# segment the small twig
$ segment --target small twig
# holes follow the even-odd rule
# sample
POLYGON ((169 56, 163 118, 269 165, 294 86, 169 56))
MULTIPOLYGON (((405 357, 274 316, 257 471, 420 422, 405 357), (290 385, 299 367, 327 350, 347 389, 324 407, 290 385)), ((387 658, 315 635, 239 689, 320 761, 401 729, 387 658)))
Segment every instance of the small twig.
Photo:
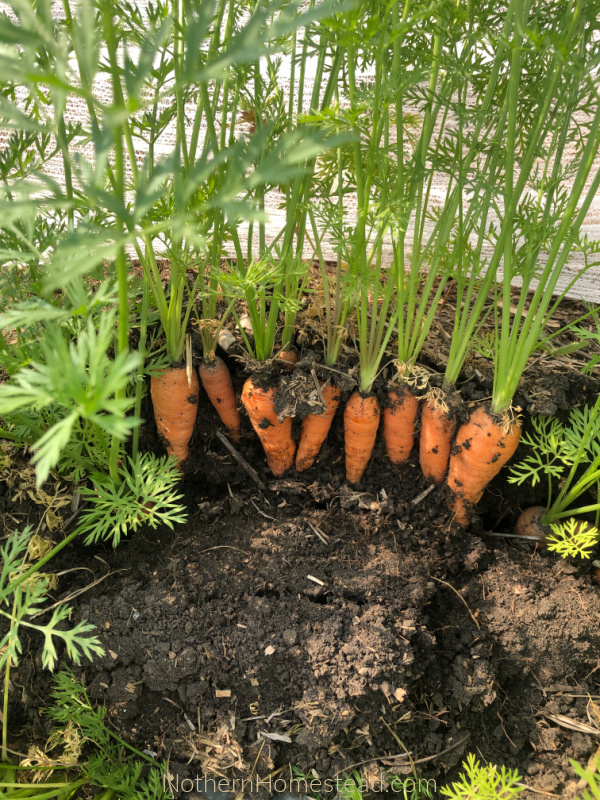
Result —
POLYGON ((558 715, 554 715, 543 712, 541 712, 541 716, 543 716, 547 719, 564 728, 590 735, 600 736, 600 729, 594 726, 588 725, 559 714, 558 715))
POLYGON ((262 490, 266 487, 259 477, 257 473, 248 463, 243 457, 233 446, 229 441, 222 433, 221 431, 217 431, 216 434, 217 438, 222 442, 244 471, 258 484, 262 490))
POLYGON ((480 626, 477 620, 472 613, 468 605, 465 600, 459 592, 449 583, 432 575, 429 576, 433 579, 446 586, 452 590, 456 594, 466 607, 469 614, 479 630, 481 630, 480 626))
POLYGON ((416 775, 416 771, 414 761, 411 756, 404 743, 392 729, 382 716, 379 720, 383 723, 390 733, 401 747, 408 753, 408 757, 410 761, 412 772, 416 775))
POLYGON ((500 720, 502 729, 506 737, 512 746, 513 748, 517 749, 516 745, 514 743, 508 734, 504 725, 504 723, 503 719, 499 713, 500 712, 496 712, 498 717, 500 720))
POLYGON ((432 484, 411 501, 412 505, 417 505, 424 500, 434 489, 436 484, 432 484))
POLYGON ((242 553, 248 556, 251 555, 246 551, 244 551, 239 548, 231 546, 222 545, 220 546, 214 546, 199 552, 199 554, 203 554, 210 551, 218 549, 229 549, 237 551, 242 553))
POLYGON ((537 789, 523 783, 518 783, 514 785, 522 788, 527 790, 527 791, 542 795, 549 797, 560 797, 560 795, 552 793, 537 789))
POLYGON ((81 503, 71 516, 65 521, 61 529, 61 533, 64 533, 73 521, 80 515, 81 511, 85 509, 88 503, 83 502, 85 503, 81 503))
POLYGON ((34 619, 40 615, 45 613, 65 603, 69 602, 102 582, 108 577, 120 572, 129 571, 126 569, 121 569, 110 572, 82 588, 64 597, 60 600, 49 606, 47 606, 30 616, 29 619, 34 619))
POLYGON ((543 537, 539 537, 527 535, 492 532, 484 531, 483 533, 489 536, 507 538, 512 538, 525 540, 529 540, 539 542, 546 542, 546 539, 543 537))
POLYGON ((340 774, 344 772, 348 772, 359 766, 370 764, 383 759, 390 760, 401 758, 408 758, 412 754, 408 752, 389 755, 384 755, 376 757, 359 762, 354 763, 348 766, 345 766, 331 777, 336 778, 340 774))
POLYGON ((265 518, 272 521, 277 521, 276 518, 269 515, 262 511, 257 505, 251 497, 250 501, 253 505, 258 513, 265 518))
MULTIPOLYGON (((402 753, 389 755, 384 755, 365 760, 345 767, 334 774, 333 778, 342 773, 350 770, 362 765, 376 762, 384 759, 391 760, 401 758, 410 758, 412 752, 406 752, 402 753)), ((467 735, 444 750, 440 752, 424 758, 416 760, 411 760, 413 764, 421 764, 438 758, 452 751, 462 745, 470 738, 470 734, 467 735)))
POLYGON ((435 759, 452 751, 457 748, 463 744, 470 738, 470 734, 468 734, 457 742, 440 752, 430 756, 420 759, 412 761, 415 764, 419 764, 427 762, 435 759))
POLYGON ((330 544, 327 536, 321 531, 308 519, 308 524, 318 538, 326 545, 330 544))
POLYGON ((311 373, 316 390, 318 394, 320 400, 323 405, 325 412, 327 409, 327 405, 322 392, 319 380, 318 380, 314 366, 311 369, 311 373))

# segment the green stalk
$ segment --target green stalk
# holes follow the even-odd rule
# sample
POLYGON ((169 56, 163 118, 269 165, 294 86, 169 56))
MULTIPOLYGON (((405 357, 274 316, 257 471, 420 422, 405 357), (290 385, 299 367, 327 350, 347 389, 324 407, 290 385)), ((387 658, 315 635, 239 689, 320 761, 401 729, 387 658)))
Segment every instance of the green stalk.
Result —
MULTIPOLYGON (((116 278, 118 289, 118 332, 116 344, 116 353, 125 352, 128 348, 129 309, 127 263, 124 246, 121 246, 116 259, 116 278)), ((114 100, 120 110, 126 110, 119 80, 120 72, 117 53, 118 48, 112 16, 112 6, 106 0, 102 1, 102 26, 109 56, 114 100)), ((125 205, 125 174, 123 144, 123 123, 115 125, 114 135, 115 155, 115 174, 119 201, 125 205)), ((118 463, 120 452, 120 443, 117 437, 112 435, 109 469, 112 480, 118 485, 121 480, 118 470, 118 463)), ((125 228, 122 220, 117 216, 116 225, 118 233, 122 238, 125 228)), ((120 389, 116 394, 116 399, 122 399, 124 392, 120 389)))
POLYGON ((21 575, 9 583, 7 590, 8 593, 13 593, 15 589, 35 573, 68 544, 79 535, 79 530, 75 529, 72 533, 67 536, 63 541, 56 545, 45 555, 37 561, 27 570, 21 575))
POLYGON ((554 290, 571 251, 572 245, 596 193, 600 187, 600 169, 597 173, 587 193, 583 204, 576 218, 577 202, 583 189, 595 156, 600 148, 600 108, 596 115, 581 164, 563 220, 554 241, 535 293, 530 305, 530 310, 520 329, 512 360, 504 373, 498 371, 495 375, 492 407, 495 413, 501 413, 509 407, 529 357, 536 347, 540 333, 545 324, 545 313, 552 299, 554 290))
MULTIPOLYGON (((199 140, 203 111, 206 107, 202 98, 203 97, 199 97, 197 103, 190 139, 189 154, 189 160, 190 166, 195 161, 199 140)), ((227 0, 219 0, 211 41, 208 52, 208 61, 216 55, 220 43, 220 34, 227 0)), ((229 0, 228 17, 224 39, 226 43, 231 36, 233 26, 234 4, 235 0, 229 0)), ((217 96, 218 91, 215 89, 214 95, 217 96)), ((222 108, 226 109, 227 107, 224 103, 222 108)))
POLYGON ((189 170, 190 165, 185 126, 185 111, 184 98, 182 93, 183 49, 182 45, 183 7, 181 0, 172 0, 172 10, 174 21, 173 58, 175 81, 175 99, 177 111, 176 116, 176 142, 178 157, 185 171, 189 170))
MULTIPOLYGON (((518 97, 521 72, 521 51, 522 34, 527 14, 525 10, 526 3, 517 7, 515 18, 515 35, 511 44, 512 50, 511 54, 510 77, 508 96, 508 109, 507 134, 505 169, 505 184, 504 201, 505 209, 510 209, 513 205, 512 201, 514 190, 514 167, 517 131, 517 119, 518 97)), ((502 332, 508 331, 510 327, 511 291, 513 279, 512 260, 513 234, 512 225, 505 236, 503 252, 502 311, 502 332)), ((506 373, 507 361, 513 356, 506 349, 500 346, 496 368, 497 372, 502 374, 506 373)))
MULTIPOLYGON (((1 750, 2 756, 2 762, 6 763, 8 760, 8 707, 10 683, 11 658, 8 658, 6 662, 4 681, 3 704, 2 733, 2 746, 1 750)), ((9 641, 12 637, 12 633, 14 626, 14 621, 10 622, 9 641)), ((15 612, 16 597, 13 606, 13 616, 15 612)))
POLYGON ((549 507, 543 518, 543 522, 550 523, 568 516, 596 511, 600 508, 600 504, 594 504, 575 509, 569 508, 583 493, 600 481, 600 455, 596 456, 586 468, 582 475, 575 481, 578 471, 586 456, 586 452, 597 425, 598 416, 600 412, 600 396, 590 412, 588 423, 582 433, 579 445, 573 459, 573 463, 556 499, 549 507))
MULTIPOLYGON (((135 389, 134 416, 139 419, 141 415, 141 408, 143 389, 143 371, 146 354, 147 329, 149 310, 149 296, 148 283, 144 278, 143 282, 140 327, 140 337, 138 346, 138 350, 140 354, 140 362, 135 389)), ((136 459, 139 448, 140 427, 138 426, 133 429, 132 444, 132 458, 136 459)))
MULTIPOLYGON (((478 324, 498 267, 513 237, 513 221, 518 202, 522 195, 545 137, 551 129, 553 119, 550 110, 563 66, 554 58, 552 68, 549 72, 546 84, 540 88, 540 95, 543 99, 539 107, 520 166, 520 174, 515 187, 509 194, 509 206, 505 208, 500 232, 486 274, 478 288, 476 300, 463 318, 467 322, 461 322, 462 338, 453 340, 452 359, 455 365, 463 365, 474 331, 478 324)), ((494 412, 501 414, 509 405, 528 357, 518 363, 514 357, 514 337, 509 345, 511 334, 504 324, 500 336, 498 351, 498 366, 495 373, 496 387, 494 391, 495 398, 493 402, 494 412), (514 376, 519 369, 519 375, 511 391, 507 390, 499 397, 500 386, 506 386, 506 369, 510 362, 514 376)), ((517 91, 519 76, 516 71, 516 65, 513 59, 509 83, 509 95, 517 91)), ((510 265, 508 275, 505 271, 504 291, 508 295, 509 289, 510 265)), ((505 321, 510 304, 505 302, 503 312, 505 321)), ((539 282, 545 286, 549 273, 539 282)), ((535 315, 534 311, 529 316, 531 320, 535 315)), ((508 13, 504 25, 509 22, 508 13)), ((503 38, 508 39, 507 31, 503 38)))

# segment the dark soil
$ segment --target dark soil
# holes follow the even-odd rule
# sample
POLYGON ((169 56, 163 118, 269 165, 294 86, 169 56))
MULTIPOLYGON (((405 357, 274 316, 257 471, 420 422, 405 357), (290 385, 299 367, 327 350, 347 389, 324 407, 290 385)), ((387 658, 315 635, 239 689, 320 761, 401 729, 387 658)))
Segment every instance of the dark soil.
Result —
MULTIPOLYGON (((379 768, 443 780, 454 777, 466 753, 519 770, 526 784, 551 796, 572 797, 570 758, 586 763, 599 744, 597 738, 565 727, 565 719, 600 728, 600 595, 588 563, 570 563, 531 545, 485 533, 510 531, 518 510, 541 498, 513 488, 510 497, 504 474, 495 480, 482 501, 478 535, 457 530, 451 523, 444 488, 427 493, 415 456, 404 468, 390 467, 379 444, 359 491, 345 485, 340 413, 316 466, 304 474, 271 480, 257 439, 248 427, 239 452, 259 470, 262 487, 252 481, 214 434, 219 428, 215 414, 202 392, 192 460, 183 487, 190 510, 189 522, 175 531, 140 531, 116 549, 75 546, 58 558, 57 568, 86 567, 61 578, 60 598, 110 573, 103 581, 74 600, 74 620, 87 619, 96 624, 107 655, 83 669, 91 699, 108 705, 110 722, 127 740, 170 761, 171 771, 183 777, 205 774, 264 776, 290 763, 325 779, 358 763, 370 773, 379 768)), ((50 728, 38 708, 46 706, 51 678, 41 670, 38 641, 32 638, 14 678, 10 699, 11 747, 22 752, 33 738, 43 742, 50 728)), ((152 424, 143 428, 143 447, 161 453, 152 424)), ((555 403, 561 406, 560 383, 553 381, 555 403)), ((567 403, 579 388, 570 384, 564 390, 567 403)), ((24 510, 16 504, 9 511, 18 517, 24 510)))
MULTIPOLYGON (((272 480, 260 444, 246 420, 240 455, 259 472, 259 483, 250 478, 218 438, 219 422, 203 391, 183 489, 190 513, 188 523, 173 532, 141 530, 115 549, 75 544, 56 558, 56 571, 77 568, 62 577, 56 600, 86 588, 73 602, 73 622, 85 618, 96 625, 107 655, 82 669, 91 699, 107 705, 109 723, 127 740, 169 762, 171 771, 181 777, 208 774, 263 777, 292 764, 325 780, 358 764, 371 776, 382 768, 404 776, 413 774, 443 782, 456 777, 465 754, 518 769, 530 791, 523 798, 568 797, 576 795, 569 758, 586 764, 600 742, 578 724, 600 729, 600 589, 589 562, 567 562, 535 545, 497 535, 511 531, 521 509, 544 502, 544 494, 507 484, 505 471, 489 486, 478 508, 479 519, 468 533, 452 525, 445 488, 427 491, 414 453, 406 467, 390 467, 379 443, 360 487, 351 490, 344 480, 342 415, 339 411, 317 464, 307 472, 272 480)), ((569 407, 596 398, 599 378, 581 376, 581 363, 542 355, 529 368, 516 401, 525 413, 568 413, 569 407)), ((47 705, 52 678, 41 667, 39 640, 24 640, 24 654, 12 677, 9 710, 11 748, 22 753, 32 741, 43 742, 51 729, 40 709, 47 705)), ((488 361, 475 357, 468 362, 459 390, 466 403, 487 398, 492 387, 488 361)), ((39 512, 0 481, 0 506, 7 530, 35 520, 39 512)), ((444 364, 446 340, 441 327, 438 339, 432 336, 423 360, 434 375, 444 364)), ((315 381, 307 365, 289 379, 286 402, 293 403, 301 381, 311 391, 315 381)), ((163 454, 152 422, 142 428, 141 448, 163 454)), ((238 389, 247 373, 230 357, 238 389)), ((344 379, 341 392, 346 396, 352 383, 344 379)), ((142 416, 152 418, 148 400, 142 416)), ((352 363, 343 368, 351 379, 352 363)))

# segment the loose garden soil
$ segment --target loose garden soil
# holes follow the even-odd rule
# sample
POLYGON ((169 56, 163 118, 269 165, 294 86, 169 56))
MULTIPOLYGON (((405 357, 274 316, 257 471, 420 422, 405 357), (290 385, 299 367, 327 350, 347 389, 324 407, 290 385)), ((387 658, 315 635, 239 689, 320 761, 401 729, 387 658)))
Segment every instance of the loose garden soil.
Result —
MULTIPOLYGON (((171 772, 181 777, 205 774, 263 777, 290 764, 326 779, 357 765, 372 775, 382 767, 407 777, 437 778, 438 786, 456 775, 465 754, 518 769, 529 790, 524 798, 576 796, 569 758, 585 764, 600 745, 600 736, 576 729, 581 723, 600 732, 600 589, 589 562, 566 561, 531 543, 493 535, 511 530, 520 508, 543 501, 543 494, 507 486, 505 472, 491 484, 480 505, 480 522, 467 533, 452 525, 445 488, 426 489, 415 454, 404 467, 390 467, 379 443, 361 486, 351 489, 344 481, 342 416, 339 412, 316 467, 275 481, 267 472, 260 444, 247 423, 239 454, 257 470, 260 483, 250 478, 217 436, 217 416, 202 393, 191 463, 182 486, 191 516, 178 530, 140 531, 117 547, 75 545, 57 558, 56 570, 78 568, 61 578, 57 600, 102 579, 73 600, 74 620, 85 618, 96 625, 107 655, 82 668, 91 699, 109 706, 109 722, 128 741, 169 761, 171 772)), ((40 642, 33 637, 12 677, 9 747, 22 752, 48 735, 49 721, 38 710, 48 704, 50 676, 40 668, 40 642)), ((525 382, 520 401, 525 412, 543 409, 562 412, 598 390, 598 381, 573 370, 549 370, 538 364, 525 382)), ((11 503, 11 492, 4 486, 3 511, 19 521, 32 511, 25 504, 11 503)), ((464 381, 473 399, 490 392, 482 371, 464 381)), ((150 422, 142 431, 142 448, 163 452, 150 422)))

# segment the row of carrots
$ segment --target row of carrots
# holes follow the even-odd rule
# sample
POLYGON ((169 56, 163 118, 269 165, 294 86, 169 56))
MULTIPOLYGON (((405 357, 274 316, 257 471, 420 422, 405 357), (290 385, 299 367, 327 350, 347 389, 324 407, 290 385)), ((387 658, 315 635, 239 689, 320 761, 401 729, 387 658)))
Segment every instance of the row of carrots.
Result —
MULTIPOLYGON (((469 512, 480 499, 487 484, 513 455, 519 442, 521 430, 519 422, 514 420, 501 424, 482 406, 477 408, 468 421, 458 428, 455 417, 445 404, 431 394, 423 401, 420 436, 420 463, 425 479, 441 484, 445 478, 454 494, 455 520, 465 528, 469 523, 469 512)), ((182 464, 189 455, 188 447, 195 423, 200 381, 231 438, 238 443, 241 438, 241 419, 229 370, 222 359, 216 356, 209 362, 203 361, 199 368, 199 378, 194 369, 172 368, 151 379, 151 394, 158 431, 170 453, 182 464)), ((324 412, 308 414, 303 420, 298 447, 292 437, 292 418, 279 420, 273 403, 278 386, 263 388, 259 377, 251 376, 245 382, 240 399, 263 446, 268 464, 274 475, 279 477, 293 467, 300 473, 313 465, 327 436, 341 400, 341 390, 331 382, 321 382, 321 391, 325 404, 324 412)), ((421 401, 407 385, 399 384, 388 390, 388 402, 383 412, 375 393, 365 395, 356 390, 349 398, 344 413, 345 459, 347 481, 353 485, 360 481, 372 455, 380 422, 383 416, 383 437, 387 456, 394 465, 408 461, 414 444, 416 420, 421 401)), ((292 350, 278 356, 292 363, 298 358, 292 350)))

